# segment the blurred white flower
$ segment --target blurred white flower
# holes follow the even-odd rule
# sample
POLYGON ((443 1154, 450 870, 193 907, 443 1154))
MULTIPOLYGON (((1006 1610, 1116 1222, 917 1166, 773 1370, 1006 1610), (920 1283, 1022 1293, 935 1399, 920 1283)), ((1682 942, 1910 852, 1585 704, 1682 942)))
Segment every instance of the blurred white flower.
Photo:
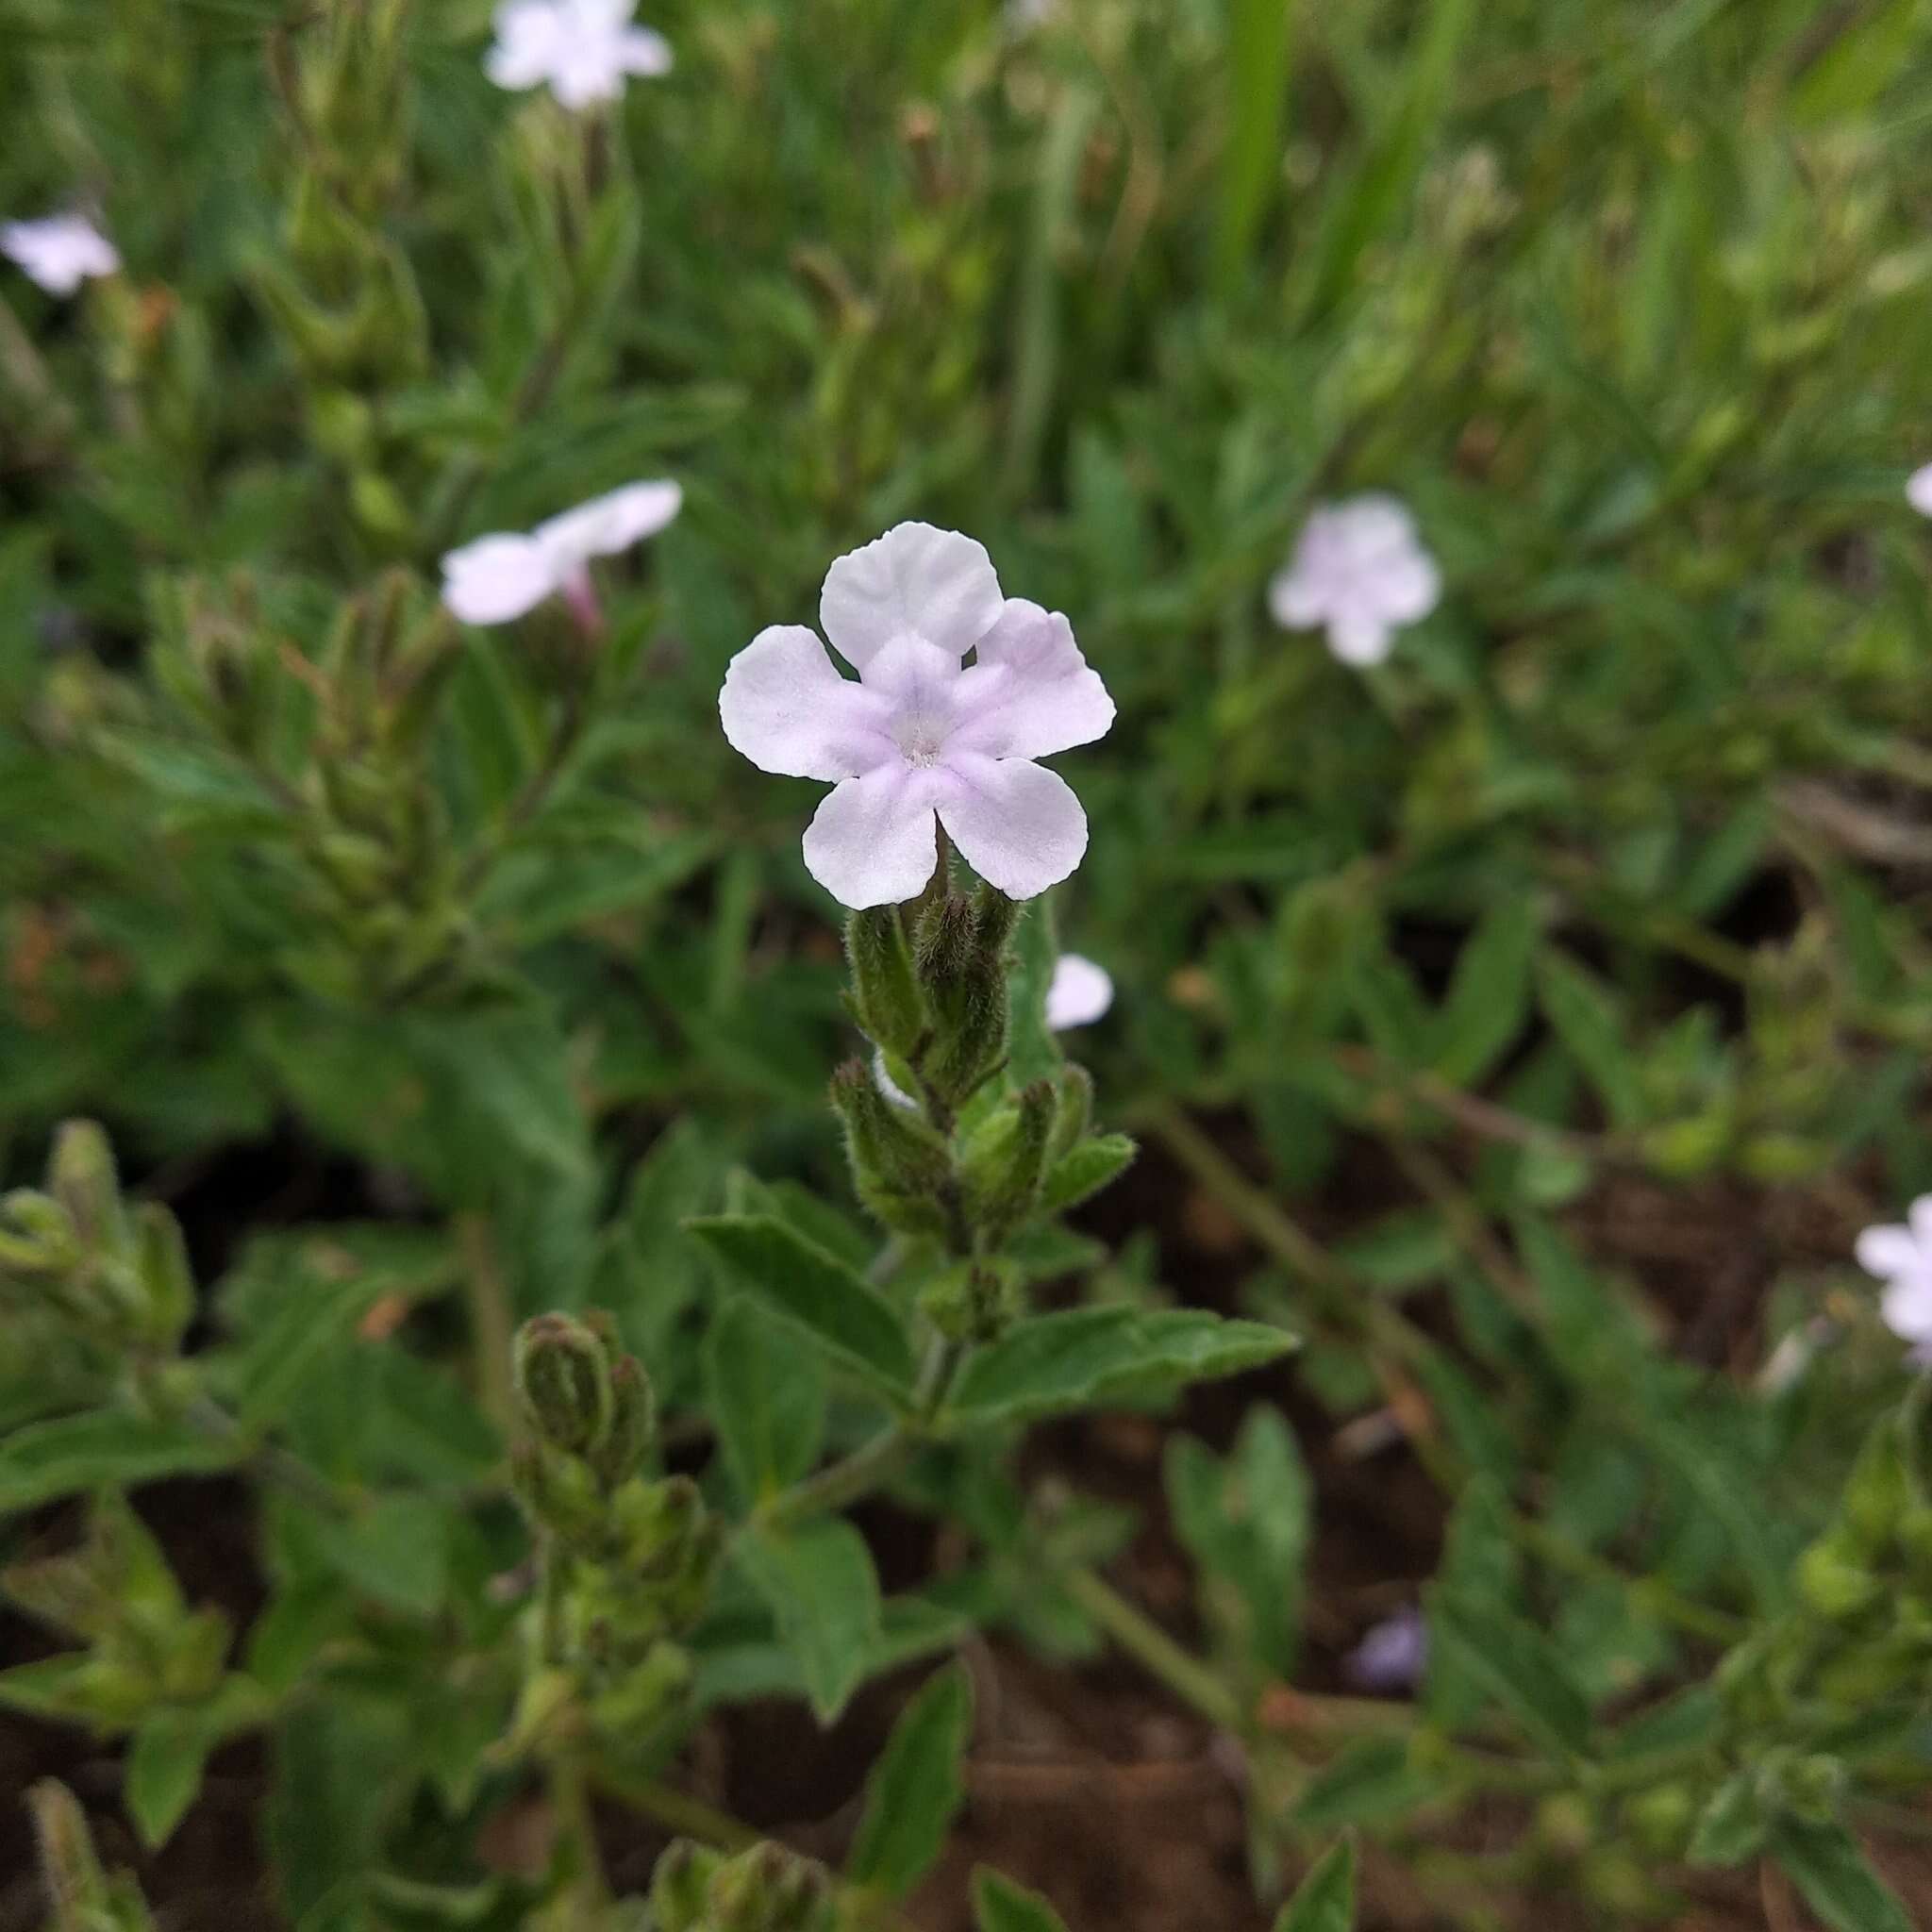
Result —
POLYGON ((1877 1225, 1866 1229, 1858 1238, 1854 1251, 1860 1268, 1886 1284, 1880 1302, 1882 1318, 1896 1335, 1921 1352, 1932 1347, 1932 1193, 1918 1197, 1908 1208, 1907 1224, 1877 1225))
POLYGON ((1033 760, 1103 737, 1115 708, 1098 675, 1086 665, 1067 619, 1023 599, 1006 599, 985 548, 960 534, 909 522, 833 563, 823 585, 820 618, 827 639, 859 677, 847 680, 813 630, 798 625, 768 627, 732 659, 719 701, 725 739, 762 771, 835 781, 803 838, 806 867, 841 903, 857 909, 912 899, 938 866, 936 818, 980 877, 1016 900, 1034 897, 1071 874, 1087 847, 1086 815, 1066 781, 1033 760))
POLYGON ((1089 958, 1075 954, 1062 954, 1058 959, 1045 999, 1045 1022, 1052 1031, 1062 1031, 1091 1024, 1104 1016, 1113 1001, 1113 982, 1106 970, 1089 958))
POLYGON ((1010 33, 1023 34, 1046 24, 1056 15, 1061 0, 1008 0, 1005 14, 1007 28, 1010 33))
POLYGON ((1271 581, 1268 603, 1276 622, 1289 628, 1326 627, 1330 651, 1342 662, 1358 666, 1378 663, 1389 656, 1395 628, 1425 617, 1436 607, 1441 588, 1438 566, 1419 541, 1413 518, 1403 503, 1387 494, 1372 493, 1315 508, 1303 530, 1290 563, 1271 581))
POLYGON ((1905 493, 1908 504, 1923 515, 1932 518, 1932 463, 1915 470, 1907 481, 1905 493))
MULTIPOLYGON (((1110 975, 1094 961, 1074 954, 1061 954, 1057 961, 1044 1001, 1045 1019, 1050 1031, 1065 1031, 1096 1022, 1110 1008, 1114 989, 1110 975)), ((893 1080, 883 1051, 875 1053, 873 1065, 874 1078, 881 1093, 895 1105, 912 1110, 918 1103, 893 1080)))
POLYGON ((117 249, 89 220, 77 214, 61 214, 36 220, 11 221, 0 225, 0 249, 46 291, 60 296, 72 295, 85 278, 114 275, 122 264, 117 249))
POLYGON ((681 487, 674 481, 658 480, 633 483, 546 521, 527 534, 491 533, 447 554, 442 559, 444 604, 462 622, 482 625, 511 622, 552 594, 561 594, 587 628, 595 628, 596 606, 589 568, 591 558, 617 554, 669 525, 681 508, 681 487))
POLYGON ((629 76, 658 76, 670 72, 674 58, 668 42, 657 31, 634 25, 635 0, 508 0, 494 14, 496 40, 486 58, 486 74, 498 87, 521 91, 547 84, 558 102, 574 110, 621 97, 629 76))

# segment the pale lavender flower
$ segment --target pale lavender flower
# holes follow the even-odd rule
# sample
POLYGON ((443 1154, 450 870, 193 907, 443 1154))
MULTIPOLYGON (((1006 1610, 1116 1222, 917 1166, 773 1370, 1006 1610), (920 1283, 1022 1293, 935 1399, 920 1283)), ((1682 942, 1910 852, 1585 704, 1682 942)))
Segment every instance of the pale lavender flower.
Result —
POLYGON ((0 249, 47 292, 62 297, 74 294, 85 278, 111 275, 121 268, 121 258, 113 245, 86 217, 67 212, 37 220, 16 220, 0 225, 0 249))
MULTIPOLYGON (((1114 990, 1110 975, 1095 962, 1079 955, 1062 954, 1058 959, 1044 1000, 1045 1022, 1051 1031, 1066 1031, 1098 1021, 1110 1008, 1114 990)), ((884 1097, 906 1109, 914 1109, 918 1104, 892 1077, 884 1052, 874 1054, 873 1068, 875 1084, 884 1097)))
POLYGON ((1351 1680, 1363 1689, 1387 1691, 1409 1689, 1421 1678, 1427 1661, 1428 1639, 1426 1620, 1419 1609, 1409 1606, 1373 1626, 1345 1659, 1344 1667, 1351 1680))
POLYGON ((1914 471, 1907 481, 1905 493, 1910 507, 1924 516, 1932 517, 1932 464, 1927 464, 1914 471))
POLYGON ((522 616, 551 594, 562 595, 584 628, 594 630, 600 621, 589 567, 592 558, 618 554, 667 525, 678 513, 683 496, 678 483, 657 479, 630 484, 544 522, 528 533, 493 533, 477 539, 443 557, 443 603, 463 622, 482 625, 504 624, 522 616))
POLYGON ((494 14, 496 39, 485 60, 486 74, 499 88, 522 91, 547 84, 559 104, 573 110, 621 97, 629 76, 659 76, 671 71, 674 58, 668 42, 657 31, 634 25, 635 0, 508 0, 494 14))
POLYGON ((1875 1225, 1861 1232, 1854 1249, 1859 1267, 1886 1284, 1879 1302, 1882 1318, 1894 1334, 1913 1346, 1913 1359, 1932 1364, 1932 1193, 1918 1197, 1909 1207, 1907 1224, 1875 1225))
POLYGON ((833 563, 824 581, 819 617, 832 646, 859 675, 846 679, 813 630, 798 625, 768 627, 732 659, 719 701, 725 738, 764 771, 835 781, 803 838, 807 870, 841 902, 855 909, 912 899, 937 868, 936 819, 981 877, 1016 900, 1034 897, 1071 874, 1087 847, 1086 815, 1065 781, 1033 760, 1101 738, 1111 725, 1115 708, 1099 676, 1085 664, 1067 619, 1024 600, 1006 598, 984 547, 965 536, 909 522, 833 563))
POLYGON ((1441 588, 1439 568, 1419 541, 1411 513, 1398 499, 1373 492, 1314 509, 1304 528, 1290 562, 1270 583, 1269 605, 1274 619, 1286 628, 1325 626, 1331 653, 1341 661, 1357 667, 1379 663, 1389 656, 1396 628, 1425 617, 1436 607, 1441 588))

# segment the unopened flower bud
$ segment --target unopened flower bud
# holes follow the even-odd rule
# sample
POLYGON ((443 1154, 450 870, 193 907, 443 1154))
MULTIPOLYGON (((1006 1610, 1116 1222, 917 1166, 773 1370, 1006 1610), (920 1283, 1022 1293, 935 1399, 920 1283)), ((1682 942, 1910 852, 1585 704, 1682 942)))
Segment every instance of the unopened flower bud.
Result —
POLYGON ((653 1873, 650 1890, 652 1923, 658 1932, 701 1932, 707 1923, 707 1899, 709 1883, 724 1862, 721 1854, 689 1840, 677 1840, 661 1855, 653 1873))
POLYGON ((1037 1213, 1048 1147, 1055 1124, 1058 1097, 1053 1082, 1041 1079, 1030 1084, 1001 1108, 975 1135, 964 1161, 969 1215, 989 1248, 995 1250, 1037 1213))
POLYGON ((868 1208, 888 1227, 909 1234, 941 1234, 947 1222, 942 1199, 952 1184, 951 1156, 941 1138, 910 1110, 888 1099, 864 1063, 855 1059, 839 1068, 831 1084, 831 1098, 843 1124, 856 1191, 868 1208))
POLYGON ((584 1324, 562 1314, 549 1314, 527 1321, 516 1336, 513 1382, 533 1432, 550 1446, 573 1455, 584 1455, 607 1437, 612 1422, 609 1355, 603 1341, 584 1324))
POLYGON ((622 1354, 609 1372, 610 1423, 608 1433, 588 1457, 596 1476, 608 1489, 614 1489, 636 1474, 649 1451, 655 1432, 655 1400, 648 1378, 637 1357, 622 1354))
POLYGON ((125 1236, 117 1173, 111 1148, 104 1130, 92 1121, 69 1121, 58 1128, 50 1163, 48 1191, 67 1213, 82 1244, 89 1248, 120 1246, 125 1236))
POLYGON ((1006 950, 1019 908, 1012 900, 983 885, 972 899, 947 892, 922 914, 915 950, 918 974, 933 1016, 933 1041, 921 1061, 922 1075, 946 1104, 956 1108, 972 1095, 998 1065, 1005 1051, 1008 1015, 1006 950))
POLYGON ((707 1932, 808 1932, 824 1911, 830 1896, 827 1877, 820 1868, 779 1845, 768 1841, 728 1861, 713 1874, 707 1892, 707 1932))
POLYGON ((875 1044, 891 1053, 909 1058, 917 1051, 927 1025, 925 1010, 899 907, 890 904, 853 913, 846 924, 846 950, 852 976, 851 1005, 856 1021, 875 1044))

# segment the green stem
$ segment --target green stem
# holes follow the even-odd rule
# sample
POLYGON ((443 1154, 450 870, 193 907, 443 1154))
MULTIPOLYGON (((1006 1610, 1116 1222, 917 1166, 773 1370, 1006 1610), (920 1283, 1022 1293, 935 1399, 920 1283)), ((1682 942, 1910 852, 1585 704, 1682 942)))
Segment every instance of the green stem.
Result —
POLYGON ((1253 1718, 1229 1686, 1092 1571, 1071 1567, 1060 1573, 1060 1582, 1076 1603, 1134 1659, 1216 1728, 1245 1737, 1253 1735, 1253 1718))
POLYGON ((602 1793, 676 1833, 728 1851, 742 1851, 758 1843, 760 1835, 733 1816, 671 1786, 599 1762, 591 1768, 591 1779, 602 1793))
POLYGON ((871 1491, 896 1471, 909 1456, 919 1439, 904 1424, 894 1423, 850 1455, 831 1464, 771 1500, 758 1513, 758 1520, 769 1527, 839 1510, 871 1491))
POLYGON ((488 1218, 470 1212, 457 1217, 457 1230, 471 1331, 471 1343, 478 1401, 505 1441, 513 1441, 520 1432, 512 1372, 514 1324, 507 1288, 499 1267, 488 1218))
POLYGON ((611 1904, 611 1894, 598 1846, 591 1797, 591 1769, 584 1757, 569 1751, 549 1763, 548 1789, 569 1863, 567 1885, 588 1925, 611 1904))

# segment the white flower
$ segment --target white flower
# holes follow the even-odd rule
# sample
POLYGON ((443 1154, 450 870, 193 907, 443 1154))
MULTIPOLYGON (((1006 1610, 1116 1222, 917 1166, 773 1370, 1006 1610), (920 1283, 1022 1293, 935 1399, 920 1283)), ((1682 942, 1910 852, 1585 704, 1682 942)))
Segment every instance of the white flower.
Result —
POLYGON ((1111 1006, 1114 988, 1109 974, 1094 961, 1075 954, 1062 954, 1058 958, 1044 1000, 1047 1027, 1056 1032, 1078 1027, 1100 1020, 1111 1006))
POLYGON ((1418 541, 1413 518, 1402 503, 1387 494, 1372 493, 1315 508, 1303 530, 1289 565, 1271 581, 1268 603, 1276 621, 1288 629, 1326 625, 1330 651, 1341 662, 1360 666, 1381 662, 1390 653, 1394 629, 1425 617, 1436 606, 1441 589, 1438 566, 1418 541))
POLYGON ((657 31, 633 25, 636 0, 508 0, 494 14, 496 40, 486 58, 486 74, 498 87, 521 91, 547 83, 558 102, 572 110, 620 97, 630 75, 658 76, 669 73, 674 61, 669 43, 657 31))
MULTIPOLYGON (((1079 955, 1062 954, 1058 959, 1043 1001, 1046 1024, 1054 1032, 1070 1030, 1098 1021, 1111 1007, 1114 989, 1110 975, 1099 964, 1079 955)), ((918 1103, 892 1079, 884 1052, 874 1054, 873 1068, 874 1081, 883 1096, 903 1108, 915 1109, 918 1103)))
POLYGON ((122 266, 119 253, 90 221, 78 214, 60 214, 38 220, 11 221, 0 225, 0 249, 46 291, 62 297, 74 294, 84 278, 113 275, 122 266))
POLYGON ((1907 1224, 1877 1225, 1866 1229, 1858 1238, 1854 1251, 1860 1268, 1887 1284, 1880 1301, 1882 1319, 1899 1338, 1922 1349, 1932 1343, 1932 1193, 1918 1197, 1909 1207, 1907 1224))
POLYGON ((496 625, 515 620, 551 594, 561 593, 582 608, 594 608, 588 565, 593 557, 617 554, 669 525, 681 508, 681 488, 674 481, 635 482, 542 523, 527 534, 490 533, 443 557, 443 602, 458 619, 474 625, 496 625))
POLYGON ((969 538, 916 523, 901 525, 830 567, 819 611, 825 636, 860 676, 847 680, 810 628, 769 627, 733 658, 719 697, 726 741, 766 772, 837 781, 804 836, 804 859, 813 877, 854 909, 911 899, 928 883, 938 864, 935 817, 980 876, 1016 900, 1034 897, 1073 872, 1087 845, 1086 814, 1063 779, 1032 760, 1103 737, 1115 711, 1100 677, 1085 664, 1067 619, 1024 600, 1005 598, 985 549, 969 538))
POLYGON ((1905 493, 1909 506, 1922 514, 1932 518, 1932 463, 1915 470, 1907 481, 1905 493))

